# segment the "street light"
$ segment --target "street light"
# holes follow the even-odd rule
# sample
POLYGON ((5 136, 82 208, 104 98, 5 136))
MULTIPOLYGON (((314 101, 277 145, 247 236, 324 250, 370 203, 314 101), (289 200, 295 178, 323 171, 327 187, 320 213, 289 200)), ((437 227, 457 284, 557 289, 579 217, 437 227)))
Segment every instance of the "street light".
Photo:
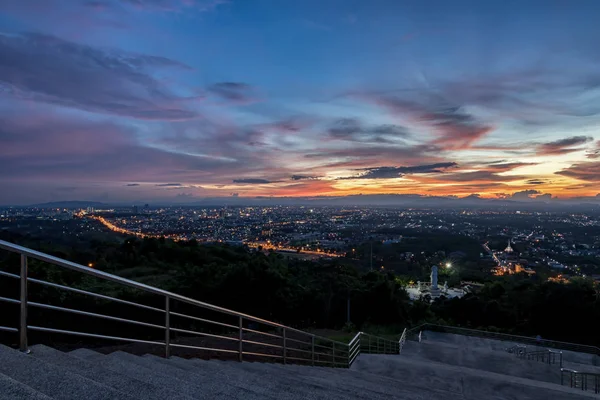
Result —
POLYGON ((453 265, 449 262, 446 263, 446 268, 451 268, 452 266, 453 265))

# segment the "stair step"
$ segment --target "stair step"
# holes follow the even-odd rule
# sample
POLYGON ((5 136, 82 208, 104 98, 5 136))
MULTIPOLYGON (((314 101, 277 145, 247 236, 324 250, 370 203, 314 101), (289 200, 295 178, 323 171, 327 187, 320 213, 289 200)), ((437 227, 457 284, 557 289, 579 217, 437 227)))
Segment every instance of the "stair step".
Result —
MULTIPOLYGON (((36 358, 40 359, 99 383, 113 388, 122 392, 141 399, 156 400, 168 399, 175 400, 192 400, 193 398, 181 394, 177 391, 166 389, 159 385, 156 385, 138 380, 102 367, 97 362, 89 361, 78 357, 73 354, 68 354, 43 345, 31 346, 31 355, 36 358)), ((96 356, 103 357, 98 353, 92 352, 96 356)))
POLYGON ((454 382, 463 386, 464 399, 551 399, 558 398, 566 400, 581 399, 581 396, 585 397, 598 398, 590 392, 578 391, 561 385, 538 381, 480 370, 409 358, 398 357, 361 355, 354 365, 359 371, 374 373, 420 383, 420 385, 435 386, 437 382, 454 382), (381 357, 376 359, 372 357, 381 357))
POLYGON ((551 365, 536 361, 517 358, 515 354, 510 354, 505 351, 486 350, 480 347, 459 347, 449 346, 445 343, 426 341, 421 343, 411 343, 403 350, 402 357, 431 361, 503 374, 553 383, 560 383, 560 366, 556 364, 551 365))
POLYGON ((124 393, 86 378, 78 374, 67 371, 62 368, 0 344, 0 373, 5 375, 46 395, 56 399, 68 399, 107 400, 111 399, 126 400, 132 400, 135 398, 124 393))
POLYGON ((319 398, 323 397, 313 397, 308 393, 309 397, 296 395, 298 388, 282 384, 278 376, 272 376, 267 379, 263 376, 255 377, 236 368, 230 368, 226 365, 220 364, 216 368, 204 369, 196 366, 190 367, 183 367, 175 362, 154 356, 137 357, 124 353, 113 353, 112 356, 135 363, 144 367, 151 367, 155 370, 193 384, 200 384, 201 392, 209 397, 217 395, 225 396, 229 398, 252 399, 286 399, 319 398))
POLYGON ((215 364, 233 364, 244 370, 248 374, 253 374, 257 376, 275 376, 282 377, 286 382, 291 383, 296 387, 314 390, 315 386, 320 387, 328 394, 339 393, 345 398, 365 398, 369 399, 378 398, 434 399, 461 399, 462 395, 458 393, 452 393, 434 388, 418 387, 405 382, 400 382, 381 376, 377 376, 370 374, 362 374, 353 370, 293 365, 285 365, 269 363, 235 363, 224 361, 186 360, 182 361, 199 365, 203 368, 207 368, 215 364))
POLYGON ((51 398, 35 390, 30 387, 15 380, 5 375, 0 374, 0 400, 28 399, 31 400, 47 400, 51 399, 51 398))
POLYGON ((288 376, 285 366, 280 366, 281 370, 276 369, 267 373, 258 367, 266 364, 245 362, 241 363, 233 361, 210 361, 195 359, 182 359, 174 357, 168 360, 162 360, 163 363, 169 363, 185 370, 192 374, 212 376, 217 375, 227 375, 228 383, 232 388, 243 388, 251 390, 259 390, 266 395, 276 393, 278 398, 287 399, 305 398, 310 399, 320 399, 326 397, 330 399, 348 399, 349 394, 358 399, 363 398, 387 398, 368 396, 357 392, 348 393, 348 390, 339 390, 331 382, 321 383, 315 382, 307 378, 296 376, 292 379, 288 376))

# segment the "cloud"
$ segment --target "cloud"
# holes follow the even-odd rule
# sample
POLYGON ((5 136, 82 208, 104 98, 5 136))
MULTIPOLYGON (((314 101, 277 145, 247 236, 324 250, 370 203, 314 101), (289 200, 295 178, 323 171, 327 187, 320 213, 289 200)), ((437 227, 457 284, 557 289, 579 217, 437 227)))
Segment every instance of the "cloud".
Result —
POLYGON ((190 99, 184 98, 174 94, 159 80, 153 77, 152 71, 174 68, 181 70, 191 69, 184 64, 164 57, 140 54, 112 49, 102 49, 61 39, 57 37, 43 34, 28 33, 20 35, 12 35, 0 34, 0 87, 3 87, 5 94, 20 99, 26 99, 99 113, 151 120, 183 120, 197 118, 199 114, 187 107, 190 99))
POLYGON ((183 185, 180 183, 165 183, 163 184, 157 184, 154 186, 163 187, 180 187, 183 185))
POLYGON ((249 84, 238 82, 221 82, 210 85, 207 89, 211 93, 225 100, 236 103, 248 103, 254 101, 255 97, 253 88, 249 84))
POLYGON ((362 142, 392 142, 396 139, 401 139, 411 137, 407 129, 398 125, 390 125, 392 124, 365 127, 357 118, 343 118, 335 121, 333 125, 329 128, 328 133, 332 138, 337 139, 362 142))
POLYGON ((412 100, 406 100, 395 96, 367 95, 360 96, 385 108, 393 114, 410 118, 414 121, 432 127, 437 134, 437 138, 431 143, 450 150, 467 149, 494 129, 491 125, 480 122, 472 115, 463 110, 460 106, 452 105, 438 99, 427 98, 425 101, 419 102, 412 100))
POLYGON ((235 179, 234 178, 233 183, 244 184, 264 184, 273 183, 273 182, 266 179, 258 178, 242 178, 240 179, 235 179))
POLYGON ((398 178, 408 174, 440 173, 444 172, 443 170, 456 166, 458 164, 454 162, 445 162, 443 163, 439 163, 426 165, 406 166, 395 167, 389 166, 366 168, 359 169, 362 173, 357 176, 342 177, 338 179, 387 179, 398 178))
POLYGON ((517 168, 525 166, 537 165, 536 163, 516 162, 511 162, 509 163, 504 162, 500 163, 495 163, 489 164, 482 169, 492 171, 496 173, 510 171, 517 168))
POLYGON ((584 181, 596 182, 600 182, 600 161, 596 161, 594 162, 583 162, 574 164, 569 167, 555 173, 557 174, 584 181))
POLYGON ((117 0, 117 2, 126 5, 130 5, 137 9, 147 11, 163 11, 174 12, 194 9, 200 11, 211 11, 219 5, 228 3, 228 0, 117 0))
POLYGON ((586 157, 592 159, 596 159, 600 158, 600 140, 598 140, 595 145, 595 147, 586 154, 586 157))
POLYGON ((140 186, 140 184, 136 183, 131 183, 124 185, 128 187, 133 187, 140 186))
POLYGON ((526 181, 526 184, 533 185, 541 185, 551 183, 551 181, 539 179, 530 179, 526 181))
POLYGON ((538 155, 559 155, 566 154, 582 150, 584 149, 577 147, 592 141, 593 141, 593 137, 585 136, 573 136, 570 137, 542 144, 537 147, 537 151, 538 155))
POLYGON ((292 175, 290 179, 296 181, 301 180, 315 180, 320 178, 319 176, 301 175, 292 175))
POLYGON ((511 199, 516 200, 530 200, 534 198, 533 196, 537 195, 542 193, 537 190, 529 189, 531 190, 526 190, 513 193, 510 197, 511 199))

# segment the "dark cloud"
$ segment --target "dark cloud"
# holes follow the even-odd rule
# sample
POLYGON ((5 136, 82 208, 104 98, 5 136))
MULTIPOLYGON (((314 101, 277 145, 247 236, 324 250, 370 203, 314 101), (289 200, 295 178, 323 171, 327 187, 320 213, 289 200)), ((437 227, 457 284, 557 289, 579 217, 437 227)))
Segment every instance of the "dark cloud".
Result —
POLYGON ((294 181, 303 180, 313 180, 321 178, 317 176, 301 175, 292 175, 291 178, 291 180, 296 180, 294 181))
POLYGON ((226 100, 238 103, 245 103, 254 100, 253 88, 249 84, 238 82, 221 82, 210 85, 207 89, 208 91, 221 98, 226 100))
POLYGON ((551 181, 539 179, 530 179, 526 181, 527 184, 532 185, 541 185, 551 183, 551 181))
POLYGON ((360 175, 340 178, 338 179, 385 179, 398 178, 408 174, 440 173, 444 172, 445 169, 453 167, 458 164, 454 162, 446 162, 440 163, 426 165, 406 166, 395 167, 388 166, 358 169, 363 172, 360 175))
POLYGON ((599 139, 596 143, 594 148, 589 151, 586 155, 586 157, 592 159, 596 159, 600 158, 600 141, 599 139))
POLYGON ((136 183, 129 183, 131 184, 127 184, 124 186, 133 187, 140 186, 140 184, 136 183))
POLYGON ((331 137, 338 139, 362 142, 392 142, 396 139, 409 138, 410 134, 407 129, 398 125, 391 125, 365 126, 356 118, 343 118, 338 120, 329 128, 328 133, 331 137))
POLYGON ((180 187, 183 185, 180 183, 165 183, 163 184, 157 184, 154 186, 163 187, 180 187))
POLYGON ((60 105, 95 112, 151 120, 184 120, 198 117, 198 113, 187 108, 188 99, 175 95, 162 83, 150 74, 154 70, 167 68, 190 69, 186 65, 164 57, 136 54, 118 50, 106 50, 72 42, 48 35, 30 33, 21 35, 0 35, 0 85, 5 93, 19 98, 60 105))
POLYGON ((593 141, 593 138, 588 136, 574 136, 555 141, 542 144, 537 147, 537 153, 540 155, 558 155, 571 153, 577 151, 583 150, 582 148, 578 147, 591 141, 593 141))
POLYGON ((234 178, 233 183, 242 184, 263 184, 274 183, 271 181, 266 179, 258 178, 243 178, 241 179, 235 179, 234 178))
POLYGON ((585 181, 596 182, 600 182, 600 161, 595 161, 593 162, 586 162, 578 163, 574 164, 569 167, 555 173, 557 174, 580 180, 585 181))

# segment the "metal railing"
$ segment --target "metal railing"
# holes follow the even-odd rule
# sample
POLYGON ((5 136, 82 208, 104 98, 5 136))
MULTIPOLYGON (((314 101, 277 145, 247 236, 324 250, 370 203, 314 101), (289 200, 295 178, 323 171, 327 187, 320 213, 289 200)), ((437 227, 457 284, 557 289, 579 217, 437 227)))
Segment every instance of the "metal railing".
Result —
POLYGON ((580 389, 584 391, 592 391, 596 394, 600 394, 600 374, 594 373, 584 372, 568 369, 561 368, 561 385, 567 384, 572 388, 576 388, 580 389), (565 382, 565 375, 568 375, 567 382, 565 382))
POLYGON ((591 354, 600 357, 600 348, 594 346, 584 345, 573 343, 549 340, 523 336, 500 333, 464 328, 439 325, 426 323, 411 329, 407 332, 407 339, 414 341, 421 331, 427 330, 437 332, 458 334, 459 335, 470 336, 522 343, 534 346, 545 347, 591 354))
POLYGON ((520 345, 516 345, 507 349, 507 352, 511 354, 515 354, 519 357, 524 354, 526 353, 526 346, 520 345))
POLYGON ((518 358, 545 363, 551 365, 558 364, 562 369, 563 363, 563 356, 562 351, 557 351, 548 349, 546 350, 527 352, 526 351, 517 354, 518 358))
POLYGON ((18 322, 13 326, 0 326, 0 331, 18 334, 20 351, 28 352, 28 336, 29 331, 132 343, 139 343, 162 347, 167 358, 171 355, 171 350, 179 348, 188 351, 214 352, 228 355, 242 361, 249 357, 267 358, 287 362, 336 367, 349 367, 360 353, 399 354, 402 343, 361 332, 348 344, 277 323, 206 303, 81 265, 11 243, 0 240, 0 248, 20 255, 20 274, 14 274, 0 270, 0 277, 19 280, 19 298, 4 297, 5 293, 0 293, 0 302, 19 305, 18 322), (32 258, 64 269, 78 272, 162 298, 162 306, 153 306, 34 278, 29 275, 29 262, 32 258), (111 335, 38 325, 31 325, 28 321, 28 312, 30 308, 54 311, 118 322, 163 332, 164 336, 155 334, 151 339, 111 335), (152 314, 158 322, 150 323, 137 319, 125 318, 69 307, 64 307, 31 301, 28 291, 31 283, 104 301, 134 307, 139 313, 146 312, 152 314), (229 322, 197 316, 193 310, 209 311, 230 318, 229 322), (176 337, 199 337, 210 342, 201 345, 188 341, 178 341, 176 337), (175 326, 174 318, 190 322, 184 329, 175 326), (197 329, 197 324, 212 327, 204 330, 197 329), (178 305, 183 305, 186 312, 179 312, 178 305), (229 333, 215 332, 215 329, 225 330, 229 333))
MULTIPOLYGON (((400 354, 404 343, 402 339, 396 341, 373 335, 362 332, 358 332, 348 345, 350 354, 348 364, 349 368, 360 353, 371 354, 400 354)), ((405 329, 402 336, 405 336, 406 329, 405 329)))

